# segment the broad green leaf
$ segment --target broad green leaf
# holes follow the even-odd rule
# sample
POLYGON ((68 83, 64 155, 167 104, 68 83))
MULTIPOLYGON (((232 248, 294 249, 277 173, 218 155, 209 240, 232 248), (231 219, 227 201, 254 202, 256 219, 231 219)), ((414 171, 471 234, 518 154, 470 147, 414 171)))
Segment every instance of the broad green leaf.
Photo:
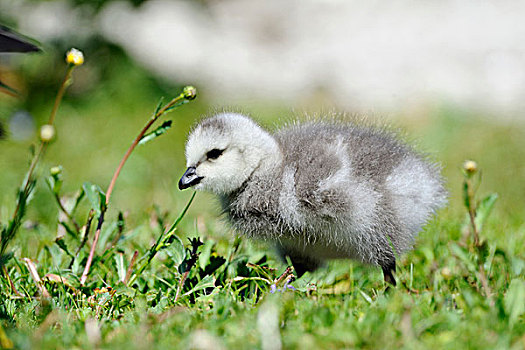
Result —
POLYGON ((373 302, 372 298, 367 294, 361 290, 359 290, 360 293, 363 298, 370 304, 373 302))
POLYGON ((172 106, 168 108, 163 112, 166 113, 181 106, 182 105, 183 105, 189 102, 189 100, 183 99, 185 100, 181 100, 181 101, 176 103, 172 106))
MULTIPOLYGON (((169 229, 167 232, 167 234, 171 233, 177 226, 183 218, 185 215, 190 206, 194 199, 197 192, 195 191, 194 191, 190 199, 183 210, 173 224, 169 229)), ((160 241, 161 235, 158 242, 160 241)))
POLYGON ((113 287, 117 295, 124 295, 131 298, 135 296, 137 294, 137 290, 135 289, 122 284, 119 284, 113 287))
POLYGON ((77 195, 75 199, 75 203, 71 211, 71 214, 74 214, 78 206, 84 197, 85 196, 85 192, 83 188, 81 188, 77 195))
POLYGON ((125 279, 126 273, 126 269, 124 261, 124 254, 120 253, 114 255, 115 262, 118 276, 120 281, 124 281, 125 279))
POLYGON ((142 145, 148 142, 165 133, 171 128, 172 122, 173 121, 169 120, 164 122, 158 127, 153 131, 143 136, 140 140, 138 144, 138 145, 142 145))
MULTIPOLYGON (((21 224, 23 218, 25 214, 27 205, 32 197, 32 193, 36 183, 36 180, 28 180, 26 188, 21 188, 18 190, 17 203, 18 209, 12 220, 9 221, 8 226, 2 228, 2 235, 0 243, 0 255, 6 252, 7 246, 11 239, 13 239, 17 232, 21 224)), ((26 174, 27 179, 28 174, 26 174)))
POLYGON ((106 222, 105 226, 103 226, 100 235, 98 246, 100 249, 104 249, 105 246, 106 248, 107 243, 110 242, 110 238, 114 236, 118 229, 118 222, 112 221, 110 222, 106 222))
POLYGON ((208 239, 205 243, 198 260, 199 266, 203 271, 209 263, 210 261, 210 257, 212 250, 212 249, 215 244, 215 243, 212 239, 208 239))
POLYGON ((82 273, 82 270, 84 266, 82 264, 82 260, 86 257, 84 256, 88 254, 82 251, 80 252, 79 252, 77 257, 74 261, 72 267, 71 265, 71 270, 74 275, 80 276, 80 273, 82 273))
POLYGON ((481 232, 484 224, 487 218, 491 212, 497 199, 498 199, 498 195, 494 193, 489 195, 482 200, 477 207, 475 221, 478 232, 481 232))
POLYGON ((57 238, 55 241, 55 242, 65 253, 71 257, 73 257, 73 256, 69 251, 67 246, 63 238, 57 238))
POLYGON ((518 257, 513 257, 511 260, 511 264, 510 264, 512 269, 511 269, 514 276, 517 276, 523 273, 524 270, 525 272, 525 260, 522 259, 518 257))
POLYGON ((61 189, 63 183, 62 174, 62 167, 63 166, 59 165, 58 166, 51 168, 50 172, 51 174, 47 179, 48 183, 55 194, 58 195, 61 189))
MULTIPOLYGON (((60 246, 61 242, 55 242, 58 244, 54 244, 46 246, 42 252, 47 251, 47 253, 51 256, 52 260, 52 266, 60 266, 65 258, 70 255, 64 250, 64 246, 67 250, 67 246, 64 245, 60 246)), ((38 259, 40 260, 43 258, 41 257, 38 259)))
POLYGON ((61 225, 71 237, 76 238, 78 237, 78 233, 74 230, 66 223, 60 220, 59 225, 61 225))
POLYGON ((469 255, 470 254, 461 247, 455 243, 451 243, 450 245, 450 249, 451 253, 460 259, 467 267, 471 272, 477 270, 469 255))
POLYGON ((157 105, 154 113, 153 116, 157 115, 157 114, 160 110, 162 107, 163 98, 161 97, 157 105))
POLYGON ((504 301, 505 309, 509 317, 509 322, 512 326, 525 311, 525 281, 520 279, 512 279, 507 292, 505 296, 504 301))
POLYGON ((50 190, 57 195, 59 195, 61 189, 62 183, 62 182, 58 177, 50 176, 46 179, 46 182, 50 190))
POLYGON ((91 205, 91 208, 95 210, 98 217, 103 210, 105 206, 105 195, 98 185, 93 184, 86 181, 83 185, 83 189, 91 205))
POLYGON ((216 287, 215 286, 215 277, 211 275, 207 275, 209 276, 206 276, 200 281, 189 291, 184 294, 184 296, 190 295, 195 292, 208 288, 216 287))
POLYGON ((76 288, 73 286, 73 282, 64 276, 51 273, 47 273, 43 278, 43 280, 45 280, 56 283, 60 283, 76 292, 76 288))
POLYGON ((2 255, 0 255, 0 268, 4 265, 13 257, 13 253, 11 252, 9 252, 2 255))
POLYGON ((186 250, 181 240, 175 235, 173 235, 173 240, 166 249, 166 252, 170 257, 176 266, 178 266, 183 262, 186 257, 186 250))
POLYGON ((208 302, 218 295, 221 290, 221 288, 222 287, 218 286, 217 287, 213 289, 211 293, 207 294, 200 295, 199 297, 195 298, 195 300, 206 303, 207 302, 208 302))

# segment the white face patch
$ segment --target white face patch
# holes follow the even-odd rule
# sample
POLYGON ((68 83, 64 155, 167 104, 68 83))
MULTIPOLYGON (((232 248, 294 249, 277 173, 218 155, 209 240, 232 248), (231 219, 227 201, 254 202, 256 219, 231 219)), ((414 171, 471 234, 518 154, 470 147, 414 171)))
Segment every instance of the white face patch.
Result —
POLYGON ((196 175, 203 178, 194 188, 198 190, 205 190, 220 194, 227 194, 239 188, 261 164, 270 162, 274 163, 280 159, 280 153, 276 141, 265 131, 249 119, 239 114, 225 113, 205 120, 199 124, 189 136, 186 146, 187 167, 196 167, 196 175), (213 153, 220 154, 216 157, 210 157, 213 153))
POLYGON ((196 171, 197 175, 203 178, 199 184, 194 187, 197 189, 210 191, 218 194, 229 193, 240 187, 250 175, 253 169, 245 160, 239 149, 230 144, 217 159, 206 159, 200 162, 196 167, 196 171))

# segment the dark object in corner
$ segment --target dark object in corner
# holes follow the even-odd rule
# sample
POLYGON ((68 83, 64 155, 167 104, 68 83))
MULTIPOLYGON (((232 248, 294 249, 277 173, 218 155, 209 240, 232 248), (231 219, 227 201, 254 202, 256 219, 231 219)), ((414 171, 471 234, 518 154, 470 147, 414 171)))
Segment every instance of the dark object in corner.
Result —
POLYGON ((34 44, 29 42, 26 38, 19 34, 0 24, 0 52, 23 52, 21 53, 30 52, 35 52, 40 51, 40 48, 34 44))
MULTIPOLYGON (((32 43, 28 41, 29 39, 23 36, 0 24, 0 53, 19 53, 38 52, 42 50, 39 47, 32 43)), ((18 96, 18 92, 14 89, 4 83, 0 79, 0 91, 9 95, 16 97, 18 96)), ((1 140, 3 135, 0 131, 0 138, 1 140)))

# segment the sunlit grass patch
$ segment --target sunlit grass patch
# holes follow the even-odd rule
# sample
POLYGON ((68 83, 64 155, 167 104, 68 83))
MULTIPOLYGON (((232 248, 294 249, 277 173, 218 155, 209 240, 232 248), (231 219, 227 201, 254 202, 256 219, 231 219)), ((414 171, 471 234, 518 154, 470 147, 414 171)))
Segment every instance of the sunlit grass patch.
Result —
MULTIPOLYGON (((289 271, 267 244, 236 238, 218 218, 210 196, 198 194, 186 213, 189 196, 175 191, 175 182, 183 170, 181 159, 184 134, 192 120, 184 109, 179 109, 170 130, 164 123, 139 137, 135 133, 143 127, 143 120, 123 122, 132 115, 120 116, 116 127, 110 128, 104 113, 112 108, 132 113, 131 105, 100 96, 75 112, 86 128, 82 148, 84 156, 92 146, 96 160, 62 164, 61 156, 73 157, 74 137, 61 134, 60 123, 72 122, 58 115, 55 138, 44 163, 30 210, 21 220, 17 236, 7 247, 14 254, 5 263, 0 279, 0 344, 5 347, 26 348, 260 348, 271 344, 289 348, 520 348, 525 347, 525 227, 521 210, 525 207, 520 158, 523 153, 522 131, 469 120, 453 129, 454 119, 436 120, 420 132, 444 146, 435 157, 445 164, 451 204, 419 234, 415 250, 399 259, 398 286, 387 291, 379 270, 342 260, 293 282, 289 271), (125 164, 114 191, 106 190, 120 158, 134 138, 138 141, 132 155, 125 164), (466 158, 476 159, 478 171, 471 174, 460 171, 466 158), (120 127, 129 131, 129 139, 112 137, 120 127), (99 178, 85 178, 86 167, 95 167, 99 178), (89 252, 93 251, 91 266, 86 273, 89 252), (100 230, 97 244, 92 243, 98 225, 100 230), (467 147, 469 155, 459 150, 467 147), (476 126, 479 134, 471 133, 476 126)), ((11 218, 14 197, 9 195, 10 204, 2 208, 2 217, 11 218)), ((67 104, 67 111, 75 111, 74 101, 67 104)), ((10 144, 10 150, 25 146, 10 144)), ((145 107, 136 117, 143 117, 145 107)))

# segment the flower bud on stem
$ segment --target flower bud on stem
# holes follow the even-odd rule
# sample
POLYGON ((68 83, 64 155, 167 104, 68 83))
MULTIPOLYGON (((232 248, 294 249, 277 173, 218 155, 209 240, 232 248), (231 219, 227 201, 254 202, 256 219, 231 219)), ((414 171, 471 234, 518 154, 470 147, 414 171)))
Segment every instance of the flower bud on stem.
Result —
POLYGON ((70 62, 67 57, 66 61, 69 65, 58 92, 47 124, 42 126, 40 133, 40 144, 31 161, 29 169, 20 188, 20 196, 16 206, 6 234, 1 237, 0 244, 0 257, 4 254, 10 240, 14 238, 19 227, 24 213, 24 209, 28 198, 33 188, 34 184, 33 174, 39 161, 43 156, 49 143, 53 139, 55 135, 54 120, 66 89, 70 82, 72 72, 75 66, 83 63, 83 56, 81 52, 77 50, 75 54, 78 59, 78 52, 82 57, 82 62, 78 63, 70 62))
POLYGON ((97 228, 93 241, 86 265, 80 280, 81 285, 84 285, 88 276, 98 240, 100 235, 100 231, 103 223, 105 211, 108 205, 117 179, 124 165, 131 154, 145 134, 158 118, 170 111, 181 103, 186 102, 195 98, 197 93, 196 89, 191 86, 186 86, 180 94, 163 107, 157 110, 146 124, 127 150, 115 171, 106 192, 105 206, 99 217, 97 228))

